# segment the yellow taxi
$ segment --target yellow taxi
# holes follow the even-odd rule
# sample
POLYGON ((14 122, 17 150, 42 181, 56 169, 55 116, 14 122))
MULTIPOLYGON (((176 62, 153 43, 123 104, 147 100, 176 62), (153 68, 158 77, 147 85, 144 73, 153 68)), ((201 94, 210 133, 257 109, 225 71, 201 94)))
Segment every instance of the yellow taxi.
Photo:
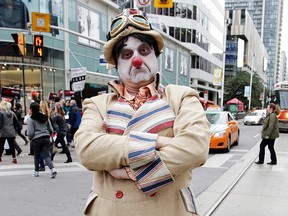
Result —
POLYGON ((211 125, 210 130, 210 149, 221 149, 227 152, 231 151, 230 150, 231 145, 238 145, 239 143, 240 129, 238 124, 230 112, 226 111, 214 110, 207 110, 206 112, 206 116, 211 125))

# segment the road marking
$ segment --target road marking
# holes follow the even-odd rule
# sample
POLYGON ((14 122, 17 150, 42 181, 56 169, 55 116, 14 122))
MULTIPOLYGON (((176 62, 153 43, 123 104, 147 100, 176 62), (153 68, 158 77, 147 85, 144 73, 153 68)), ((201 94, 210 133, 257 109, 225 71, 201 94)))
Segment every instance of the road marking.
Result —
MULTIPOLYGON (((0 166, 0 176, 6 176, 25 175, 29 175, 33 173, 34 169, 34 165, 32 164, 18 164, 16 165, 6 165, 0 166)), ((58 163, 54 163, 55 169, 56 167, 57 172, 61 173, 68 172, 73 172, 86 171, 88 170, 78 163, 74 162, 72 163, 66 164, 58 163)), ((39 172, 42 173, 50 173, 50 171, 48 167, 46 167, 46 171, 44 172, 39 172)))
POLYGON ((260 134, 261 133, 259 133, 255 135, 254 138, 258 137, 260 134))
POLYGON ((203 166, 203 167, 212 168, 218 168, 228 160, 232 157, 233 157, 233 154, 216 154, 209 158, 203 166))
POLYGON ((230 149, 230 153, 233 152, 241 152, 245 153, 249 151, 248 149, 230 149))

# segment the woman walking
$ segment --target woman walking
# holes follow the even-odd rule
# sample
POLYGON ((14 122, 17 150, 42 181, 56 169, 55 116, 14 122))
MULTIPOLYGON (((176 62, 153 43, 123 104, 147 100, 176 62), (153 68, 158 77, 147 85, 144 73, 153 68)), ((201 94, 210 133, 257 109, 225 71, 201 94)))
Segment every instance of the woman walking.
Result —
POLYGON ((279 133, 278 120, 277 115, 279 115, 280 111, 278 107, 278 106, 273 103, 270 103, 267 107, 267 112, 268 114, 266 118, 264 119, 262 131, 262 140, 260 144, 259 159, 256 163, 257 164, 262 164, 264 163, 265 153, 265 148, 268 144, 268 148, 270 152, 271 162, 266 163, 269 165, 277 165, 277 159, 274 147, 275 139, 279 137, 279 133))
POLYGON ((22 129, 23 129, 22 116, 23 111, 22 109, 22 105, 20 103, 16 103, 14 109, 14 111, 17 117, 18 121, 19 128, 16 129, 17 134, 25 141, 25 145, 27 145, 29 142, 24 134, 21 133, 22 129))
POLYGON ((39 169, 40 153, 42 153, 47 166, 50 168, 51 172, 51 178, 55 178, 57 174, 53 164, 49 155, 50 143, 50 137, 53 132, 53 129, 50 121, 46 115, 40 112, 39 104, 35 102, 31 103, 30 108, 32 113, 31 117, 27 120, 28 122, 27 134, 32 144, 34 151, 34 168, 35 170, 33 174, 34 177, 39 177, 39 169))
POLYGON ((10 106, 8 101, 2 100, 0 103, 0 163, 2 160, 2 155, 4 150, 4 146, 6 139, 8 142, 9 146, 12 156, 12 163, 17 164, 15 149, 15 142, 16 132, 14 127, 13 120, 17 119, 15 113, 11 111, 10 106))
POLYGON ((63 163, 68 163, 72 162, 71 154, 67 145, 66 144, 64 139, 66 135, 67 131, 67 125, 65 119, 65 115, 62 106, 58 101, 57 103, 55 103, 54 115, 52 118, 53 121, 56 126, 57 137, 55 141, 55 145, 58 145, 56 144, 60 143, 62 147, 62 151, 66 154, 67 158, 67 161, 63 163))

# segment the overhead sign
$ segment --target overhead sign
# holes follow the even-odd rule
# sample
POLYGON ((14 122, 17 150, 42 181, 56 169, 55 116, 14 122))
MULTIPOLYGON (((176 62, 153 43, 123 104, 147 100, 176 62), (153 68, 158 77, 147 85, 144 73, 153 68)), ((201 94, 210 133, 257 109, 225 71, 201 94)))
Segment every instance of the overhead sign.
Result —
POLYGON ((138 7, 144 7, 152 5, 151 4, 151 0, 138 0, 138 7))
POLYGON ((173 6, 173 0, 154 0, 154 7, 157 8, 172 8, 173 6))
POLYGON ((32 12, 32 29, 33 31, 46 32, 50 32, 50 14, 39 13, 37 12, 32 12))
POLYGON ((70 79, 71 83, 72 90, 75 92, 83 91, 85 87, 85 81, 86 77, 87 67, 84 67, 80 68, 75 68, 71 69, 70 79))

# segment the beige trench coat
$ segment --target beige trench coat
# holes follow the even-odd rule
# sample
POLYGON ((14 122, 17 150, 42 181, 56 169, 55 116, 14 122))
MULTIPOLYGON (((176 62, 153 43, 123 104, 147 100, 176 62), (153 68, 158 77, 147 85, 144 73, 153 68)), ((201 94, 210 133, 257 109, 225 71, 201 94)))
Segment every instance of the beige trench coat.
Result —
POLYGON ((127 139, 127 135, 122 135, 108 134, 103 127, 103 121, 106 115, 108 108, 114 105, 117 100, 116 94, 105 94, 87 99, 83 103, 83 108, 84 112, 81 124, 75 135, 76 150, 82 165, 93 172, 93 183, 91 192, 88 198, 84 214, 96 216, 159 216, 177 216, 196 215, 195 210, 195 199, 192 191, 189 187, 191 183, 192 175, 192 170, 204 164, 208 156, 210 138, 209 129, 210 125, 206 118, 205 113, 201 105, 198 100, 198 95, 196 91, 188 87, 172 85, 168 85, 165 89, 162 99, 166 101, 171 107, 176 116, 173 128, 166 128, 157 134, 164 136, 173 137, 173 141, 160 149, 159 155, 174 178, 174 182, 158 191, 152 196, 146 195, 135 186, 135 182, 128 180, 119 180, 112 177, 107 171, 121 167, 128 166, 127 139))

